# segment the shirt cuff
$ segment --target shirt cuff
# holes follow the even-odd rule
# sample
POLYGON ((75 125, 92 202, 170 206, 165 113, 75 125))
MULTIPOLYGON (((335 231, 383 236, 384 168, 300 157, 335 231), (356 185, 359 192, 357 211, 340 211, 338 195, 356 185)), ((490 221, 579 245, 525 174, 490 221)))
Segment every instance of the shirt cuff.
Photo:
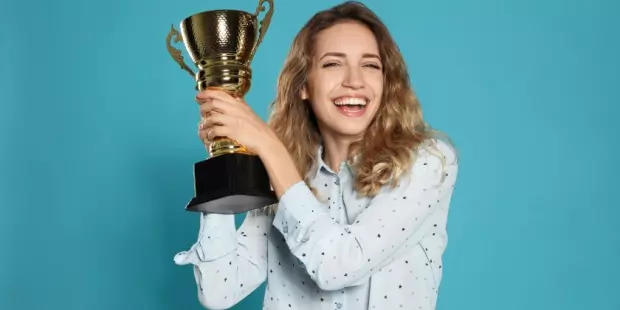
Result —
POLYGON ((280 199, 274 219, 273 226, 281 232, 291 250, 304 241, 309 232, 309 229, 315 221, 321 217, 327 215, 320 208, 320 203, 305 182, 301 181, 292 186, 284 193, 280 199))
POLYGON ((180 265, 191 264, 195 265, 201 262, 211 261, 228 254, 236 249, 236 229, 234 215, 224 214, 205 214, 201 213, 200 228, 197 242, 187 251, 179 252, 174 258, 175 263, 180 265))

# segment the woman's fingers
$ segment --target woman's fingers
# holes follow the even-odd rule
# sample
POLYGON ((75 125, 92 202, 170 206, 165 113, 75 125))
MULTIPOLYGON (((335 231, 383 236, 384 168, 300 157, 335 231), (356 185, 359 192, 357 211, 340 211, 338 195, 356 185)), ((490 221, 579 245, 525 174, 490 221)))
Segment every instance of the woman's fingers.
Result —
POLYGON ((222 90, 216 89, 208 89, 198 93, 196 97, 197 101, 202 101, 210 99, 215 99, 233 104, 237 103, 237 99, 232 96, 228 93, 222 90))
POLYGON ((226 125, 230 122, 231 118, 229 115, 219 113, 215 112, 217 113, 212 113, 208 116, 204 118, 204 123, 203 127, 206 128, 204 129, 216 126, 222 126, 226 125))
POLYGON ((218 113, 213 113, 207 117, 202 118, 199 124, 199 135, 202 141, 208 143, 212 142, 214 138, 222 136, 223 131, 227 130, 228 126, 233 119, 229 116, 224 114, 218 113), (225 126, 227 128, 221 128, 225 126))

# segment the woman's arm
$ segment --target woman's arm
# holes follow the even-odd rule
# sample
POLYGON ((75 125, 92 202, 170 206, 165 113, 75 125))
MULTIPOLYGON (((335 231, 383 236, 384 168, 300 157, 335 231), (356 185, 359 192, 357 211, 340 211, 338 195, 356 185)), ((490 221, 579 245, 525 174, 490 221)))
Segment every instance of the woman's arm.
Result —
POLYGON ((267 242, 272 218, 261 211, 256 210, 248 212, 244 221, 237 231, 235 228, 234 215, 201 214, 201 222, 198 240, 189 251, 180 253, 175 256, 175 262, 180 265, 192 264, 197 285, 199 302, 208 309, 227 309, 233 306, 251 293, 266 280, 267 272, 267 242))
MULTIPOLYGON (((320 207, 320 203, 294 170, 294 166, 286 151, 272 154, 263 154, 264 161, 280 201, 273 224, 283 235, 291 251, 304 265, 310 277, 324 290, 336 290, 356 284, 377 272, 379 267, 392 260, 394 254, 405 242, 419 242, 435 225, 424 221, 432 214, 439 212, 446 217, 458 170, 454 152, 443 144, 439 144, 441 152, 446 155, 446 169, 443 169, 440 159, 431 155, 421 158, 414 164, 410 175, 404 177, 399 186, 393 189, 385 189, 373 199, 368 207, 361 213, 353 224, 347 225, 337 223, 320 207)), ((271 147, 272 152, 278 148, 271 147)))

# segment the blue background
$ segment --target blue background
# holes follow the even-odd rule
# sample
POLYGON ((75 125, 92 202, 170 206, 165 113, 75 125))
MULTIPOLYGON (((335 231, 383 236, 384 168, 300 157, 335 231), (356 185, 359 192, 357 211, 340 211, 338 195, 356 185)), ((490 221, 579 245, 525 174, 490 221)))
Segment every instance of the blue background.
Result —
MULTIPOLYGON (((170 1, 122 0, 100 1, 2 1, 0 11, 0 310, 200 309, 191 268, 173 265, 172 255, 191 246, 197 236, 198 216, 182 209, 192 194, 192 165, 206 154, 196 135, 198 113, 192 81, 169 57, 164 41, 172 23, 177 27, 181 19, 198 11, 221 8, 254 11, 257 0, 211 1, 198 0, 170 1)), ((445 275, 439 298, 439 310, 586 309, 619 309, 620 249, 620 205, 618 193, 620 113, 617 87, 620 83, 620 6, 617 1, 450 0, 442 1, 364 1, 384 19, 401 47, 430 124, 451 134, 461 151, 462 165, 449 223, 450 242, 445 257, 445 275)), ((275 91, 276 78, 294 35, 312 14, 340 2, 331 0, 306 1, 278 0, 271 26, 253 64, 256 76, 247 99, 263 118, 275 91)), ((262 287, 234 309, 261 309, 262 287)))

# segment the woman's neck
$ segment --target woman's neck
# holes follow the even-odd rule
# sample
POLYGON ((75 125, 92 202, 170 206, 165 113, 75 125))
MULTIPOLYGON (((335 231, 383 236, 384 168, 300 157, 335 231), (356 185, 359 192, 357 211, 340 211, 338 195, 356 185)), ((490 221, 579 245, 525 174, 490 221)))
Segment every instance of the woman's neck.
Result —
POLYGON ((359 138, 352 138, 354 137, 347 138, 339 136, 339 137, 329 134, 322 134, 323 150, 323 161, 335 172, 339 172, 340 167, 341 163, 347 161, 349 154, 349 146, 359 138))

